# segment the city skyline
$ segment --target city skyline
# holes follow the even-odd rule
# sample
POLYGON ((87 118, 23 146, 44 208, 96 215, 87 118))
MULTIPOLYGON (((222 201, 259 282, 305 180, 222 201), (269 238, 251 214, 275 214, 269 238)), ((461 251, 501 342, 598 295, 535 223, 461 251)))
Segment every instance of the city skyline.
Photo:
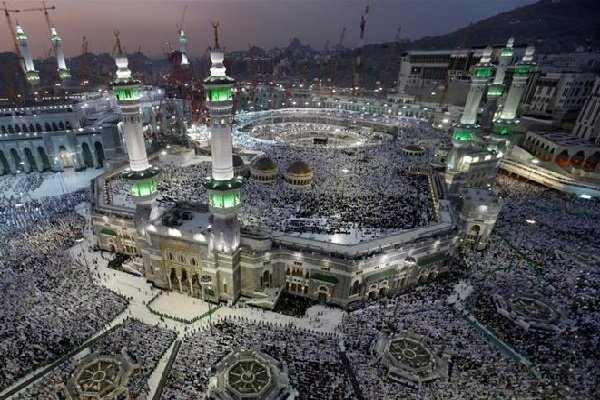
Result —
MULTIPOLYGON (((365 37, 366 44, 392 41, 398 28, 402 26, 401 37, 413 40, 423 37, 445 34, 477 21, 520 6, 531 4, 533 0, 482 1, 466 0, 441 1, 437 0, 415 1, 358 1, 354 0, 300 1, 231 0, 218 2, 212 1, 170 1, 166 2, 129 0, 119 2, 90 0, 81 1, 76 4, 85 3, 85 7, 73 7, 74 2, 69 0, 47 2, 47 6, 56 6, 55 10, 50 11, 50 18, 61 36, 66 56, 70 57, 80 54, 82 37, 86 36, 89 43, 89 51, 96 53, 111 52, 114 42, 113 31, 119 30, 127 51, 132 52, 140 48, 148 56, 161 57, 166 43, 177 44, 177 30, 185 5, 187 5, 184 27, 188 40, 188 53, 192 56, 202 55, 210 44, 212 34, 210 24, 212 20, 220 20, 222 41, 228 51, 245 50, 251 44, 267 49, 287 46, 290 39, 295 37, 317 49, 322 49, 328 39, 331 47, 337 43, 343 26, 347 29, 344 42, 345 47, 355 47, 358 41, 360 18, 369 4, 365 37)), ((48 55, 51 45, 42 12, 12 13, 13 23, 19 21, 29 38, 29 45, 35 59, 48 55)), ((23 10, 42 7, 41 1, 7 1, 8 8, 23 10)), ((6 23, 3 19, 1 51, 13 51, 6 23)))

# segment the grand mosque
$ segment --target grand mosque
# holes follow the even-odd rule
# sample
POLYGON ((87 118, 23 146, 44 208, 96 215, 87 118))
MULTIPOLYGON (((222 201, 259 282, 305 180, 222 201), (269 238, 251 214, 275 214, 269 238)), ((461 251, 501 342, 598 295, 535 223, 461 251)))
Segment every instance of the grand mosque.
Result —
MULTIPOLYGON (((501 158, 510 145, 511 108, 518 99, 518 82, 513 82, 497 128, 485 137, 473 122, 484 90, 500 95, 504 85, 488 82, 494 67, 490 62, 491 50, 486 49, 473 74, 473 82, 461 124, 455 128, 450 147, 442 142, 432 151, 439 165, 419 158, 429 149, 417 144, 405 145, 398 157, 417 157, 406 174, 423 183, 420 203, 429 204, 431 217, 409 228, 389 229, 378 235, 355 238, 359 233, 333 231, 323 234, 298 234, 298 230, 310 230, 311 220, 293 221, 301 227, 292 231, 268 225, 240 223, 246 192, 253 185, 282 185, 308 190, 318 176, 315 166, 304 160, 285 160, 286 169, 264 153, 246 153, 235 147, 232 137, 243 133, 262 144, 276 144, 277 140, 285 140, 288 146, 324 146, 338 151, 367 148, 374 143, 393 143, 400 129, 386 120, 362 122, 354 116, 325 109, 291 109, 251 113, 233 120, 233 79, 227 76, 215 27, 215 44, 212 50, 210 75, 204 81, 210 120, 208 129, 211 175, 197 190, 206 192, 206 202, 177 201, 167 206, 159 202, 161 171, 156 166, 167 152, 147 158, 140 107, 142 84, 131 76, 126 56, 121 52, 116 58, 118 69, 113 89, 123 115, 122 128, 129 163, 104 174, 94 181, 93 225, 100 248, 134 256, 133 266, 157 287, 180 292, 209 301, 234 303, 240 300, 266 308, 273 308, 281 292, 287 292, 313 300, 346 307, 393 292, 402 291, 434 279, 448 270, 448 260, 455 252, 484 249, 501 207, 501 200, 486 187, 495 179, 501 158), (111 184, 117 179, 126 184, 130 205, 120 204, 111 184), (285 125, 284 139, 272 137, 278 125, 285 125)), ((281 221, 281 225, 290 223, 291 217, 281 221)), ((270 208, 268 198, 262 207, 270 208)), ((498 68, 507 68, 504 61, 498 68)), ((244 214, 244 221, 253 217, 244 214)))

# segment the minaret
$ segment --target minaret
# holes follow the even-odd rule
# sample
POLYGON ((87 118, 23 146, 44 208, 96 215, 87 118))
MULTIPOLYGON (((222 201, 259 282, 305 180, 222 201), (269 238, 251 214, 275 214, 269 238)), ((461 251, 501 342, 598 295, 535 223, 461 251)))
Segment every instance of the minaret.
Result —
POLYGON ((189 62, 187 56, 186 49, 187 39, 184 33, 183 29, 181 29, 180 32, 179 40, 180 44, 181 60, 181 65, 184 66, 188 66, 189 62))
POLYGON ((129 168, 122 176, 132 184, 130 194, 136 206, 134 221, 139 236, 144 236, 146 223, 150 219, 153 210, 152 203, 157 194, 157 181, 159 170, 151 166, 148 161, 143 134, 142 115, 140 106, 141 90, 141 82, 133 78, 131 72, 128 68, 128 60, 122 50, 118 34, 116 32, 118 53, 115 59, 117 67, 117 77, 112 83, 112 88, 123 117, 122 128, 124 138, 129 159, 129 168))
MULTIPOLYGON (((226 292, 222 289, 218 290, 220 298, 236 301, 240 294, 241 287, 240 280, 240 228, 238 220, 238 212, 240 208, 240 197, 241 181, 234 177, 232 158, 232 87, 235 81, 226 75, 226 70, 223 64, 224 56, 223 52, 220 48, 218 38, 218 23, 213 23, 215 45, 212 49, 210 55, 211 61, 210 76, 203 81, 206 95, 206 104, 210 114, 211 149, 212 159, 212 179, 206 186, 208 193, 209 203, 212 219, 209 248, 217 258, 217 266, 220 275, 219 280, 230 288, 226 292)), ((218 288, 224 287, 218 282, 218 288)))
POLYGON ((62 41, 55 28, 56 27, 51 27, 51 40, 53 45, 54 51, 56 57, 59 76, 63 82, 71 77, 70 72, 67 68, 65 63, 64 54, 62 48, 62 41))
POLYGON ((27 81, 34 86, 40 82, 39 72, 35 69, 31 54, 28 47, 27 38, 21 26, 17 24, 16 29, 16 38, 19 45, 20 51, 23 58, 25 73, 27 81))
POLYGON ((471 78, 471 83, 460 124, 470 126, 476 123, 478 110, 485 88, 493 73, 494 67, 491 63, 492 48, 488 45, 484 50, 480 61, 474 68, 471 78))
POLYGON ((533 55, 536 49, 532 46, 528 46, 522 59, 522 60, 515 65, 513 72, 513 78, 501 115, 501 119, 505 121, 513 121, 516 117, 516 112, 529 76, 535 71, 535 65, 533 61, 533 55))
POLYGON ((501 50, 497 67, 493 82, 488 88, 486 95, 487 100, 484 112, 482 126, 486 129, 491 128, 495 113, 496 113, 498 104, 498 99, 503 95, 505 87, 504 86, 504 81, 506 70, 512 59, 513 53, 514 38, 510 37, 508 40, 505 48, 501 50))
POLYGON ((456 192, 456 188, 461 185, 463 162, 464 157, 472 143, 474 138, 475 131, 478 127, 476 126, 478 109, 485 89, 492 76, 494 70, 494 66, 491 62, 492 49, 489 45, 484 50, 479 63, 474 67, 471 78, 471 83, 462 117, 459 124, 454 128, 452 139, 453 146, 448 155, 445 177, 449 192, 456 192))

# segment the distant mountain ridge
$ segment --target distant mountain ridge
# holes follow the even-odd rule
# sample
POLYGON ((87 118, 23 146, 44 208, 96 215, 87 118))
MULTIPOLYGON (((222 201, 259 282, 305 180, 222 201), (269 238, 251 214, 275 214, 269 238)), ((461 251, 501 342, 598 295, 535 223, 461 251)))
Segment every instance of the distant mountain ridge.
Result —
POLYGON ((444 35, 429 37, 424 37, 411 43, 410 48, 417 49, 452 49, 458 47, 471 47, 484 46, 490 43, 505 43, 510 36, 515 37, 517 43, 534 44, 539 52, 555 52, 572 51, 581 46, 591 46, 597 49, 600 45, 600 31, 599 27, 600 9, 600 0, 542 0, 536 3, 520 7, 508 12, 504 12, 444 35))

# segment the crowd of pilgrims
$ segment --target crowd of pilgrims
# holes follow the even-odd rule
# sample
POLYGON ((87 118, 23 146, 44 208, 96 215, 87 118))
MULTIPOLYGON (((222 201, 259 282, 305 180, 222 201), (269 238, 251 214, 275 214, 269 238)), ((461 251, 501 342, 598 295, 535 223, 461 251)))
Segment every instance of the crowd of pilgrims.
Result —
MULTIPOLYGON (((127 303, 124 299, 93 283, 88 268, 75 261, 65 250, 83 236, 84 218, 72 211, 53 213, 49 212, 29 227, 2 237, 0 245, 0 296, 2 307, 0 319, 0 388, 4 387, 33 369, 64 354, 76 345, 100 329, 112 318, 125 309, 127 303)), ((48 203, 60 203, 64 197, 57 197, 54 201, 42 203, 46 208, 48 203)), ((63 204, 56 209, 70 208, 63 204)), ((65 202, 73 200, 67 196, 65 202)))
POLYGON ((234 349, 257 349, 286 364, 291 387, 300 393, 298 399, 329 399, 333 400, 356 399, 347 371, 339 357, 338 336, 333 334, 322 334, 288 325, 252 322, 241 318, 227 318, 213 325, 212 330, 207 328, 185 338, 165 384, 162 399, 169 400, 182 400, 192 398, 206 398, 202 395, 207 392, 210 378, 217 374, 213 367, 234 349))
MULTIPOLYGON (((242 188, 242 206, 239 216, 242 227, 252 229, 264 228, 273 231, 296 234, 323 235, 341 234, 355 237, 354 241, 387 235, 404 230, 426 226, 436 219, 427 175, 415 171, 428 162, 427 156, 419 157, 404 156, 401 152, 403 146, 410 144, 424 145, 430 152, 441 143, 440 135, 424 124, 409 120, 400 120, 399 131, 401 139, 367 146, 343 149, 314 146, 309 147, 293 146, 284 143, 268 144, 254 139, 243 132, 234 131, 234 145, 243 153, 249 150, 262 153, 270 157, 279 168, 279 178, 274 182, 266 183, 247 177, 242 188), (291 162, 303 160, 313 169, 314 175, 313 183, 306 187, 294 187, 283 180, 283 173, 291 162)), ((182 166, 162 162, 159 166, 162 172, 158 185, 160 195, 157 199, 158 203, 165 206, 176 201, 207 202, 207 195, 203 185, 211 176, 211 166, 208 161, 182 166)), ((117 178, 109 182, 117 202, 132 208, 133 203, 128 193, 129 187, 127 181, 117 178)), ((251 156, 245 156, 250 162, 251 156)))
POLYGON ((85 201, 90 201, 90 190, 81 190, 61 196, 59 201, 48 201, 44 198, 34 199, 30 194, 41 185, 44 177, 40 174, 31 174, 29 175, 20 175, 16 177, 5 176, 0 179, 0 243, 13 235, 40 221, 44 221, 54 214, 65 212, 72 209, 78 204, 85 201))
MULTIPOLYGON (((147 381, 160 359, 176 337, 176 333, 161 327, 145 324, 133 318, 127 318, 122 323, 117 325, 102 338, 83 349, 84 353, 105 356, 119 356, 123 354, 127 355, 128 360, 134 367, 125 385, 128 395, 121 398, 126 399, 146 399, 149 393, 147 381)), ((40 380, 20 394, 16 399, 46 399, 53 398, 72 377, 74 372, 78 366, 79 358, 75 359, 71 358, 60 364, 40 380)))
POLYGON ((498 180, 504 203, 489 246, 484 252, 465 254, 462 267, 479 289, 467 299, 466 307, 483 323, 512 345, 538 368, 544 383, 540 389, 561 398, 599 398, 600 392, 600 301, 597 294, 600 287, 600 203, 596 200, 583 199, 500 174, 498 180), (558 323, 562 332, 557 333, 518 328, 509 320, 497 314, 492 294, 506 295, 511 294, 537 294, 563 315, 558 323))
POLYGON ((485 335, 476 329, 446 302, 451 292, 449 282, 436 282, 390 299, 371 303, 364 308, 345 315, 341 328, 346 352, 362 391, 368 398, 377 399, 403 398, 408 399, 518 399, 535 398, 532 379, 524 368, 491 345, 485 335), (448 357, 447 378, 436 379, 419 385, 415 383, 401 383, 387 377, 387 366, 376 346, 383 332, 390 335, 402 332, 409 332, 424 336, 434 357, 439 360, 448 357))

